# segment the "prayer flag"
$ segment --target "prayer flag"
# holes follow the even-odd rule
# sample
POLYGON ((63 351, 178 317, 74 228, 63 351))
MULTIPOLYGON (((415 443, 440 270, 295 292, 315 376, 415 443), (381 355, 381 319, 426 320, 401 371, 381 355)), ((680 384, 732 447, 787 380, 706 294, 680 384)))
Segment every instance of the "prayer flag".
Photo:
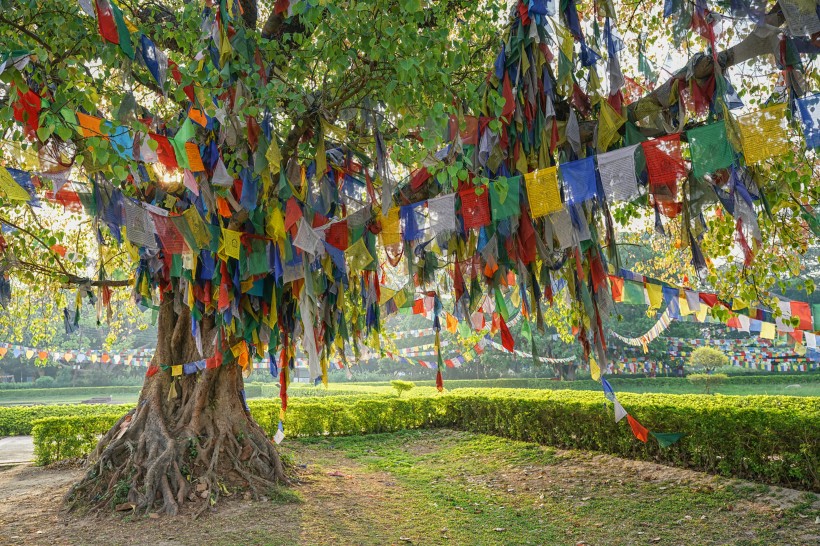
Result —
POLYGON ((737 120, 740 132, 742 149, 747 165, 752 165, 764 160, 784 153, 788 146, 786 110, 786 103, 782 103, 741 116, 737 120))
POLYGON ((609 202, 620 201, 628 202, 636 199, 639 195, 638 183, 635 171, 635 151, 639 145, 635 144, 624 148, 597 155, 598 168, 604 193, 609 202))
POLYGON ((734 154, 726 134, 725 122, 722 120, 715 123, 692 129, 686 132, 689 143, 692 163, 692 171, 695 177, 700 178, 715 171, 729 167, 734 159, 734 154))
POLYGON ((627 414, 627 418, 631 428, 636 438, 645 443, 646 443, 648 439, 648 435, 649 431, 635 419, 630 415, 627 414))
POLYGON ((572 204, 580 203, 597 197, 597 182, 594 155, 586 158, 559 165, 561 176, 568 190, 568 202, 572 204))
POLYGON ((560 210, 563 208, 560 193, 558 186, 558 167, 549 167, 544 169, 539 169, 524 175, 525 184, 532 218, 536 219, 560 210))
POLYGON ((464 229, 469 229, 478 228, 490 224, 490 217, 489 202, 487 188, 483 187, 480 190, 476 187, 472 187, 458 192, 461 200, 461 212, 464 222, 464 229))

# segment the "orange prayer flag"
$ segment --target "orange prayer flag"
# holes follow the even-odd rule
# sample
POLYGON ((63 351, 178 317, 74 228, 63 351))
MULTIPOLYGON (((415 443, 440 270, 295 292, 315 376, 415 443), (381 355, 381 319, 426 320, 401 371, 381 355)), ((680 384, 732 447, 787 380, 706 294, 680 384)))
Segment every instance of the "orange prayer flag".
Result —
POLYGON ((631 428, 636 438, 645 443, 646 443, 648 439, 648 435, 649 431, 635 419, 631 415, 627 414, 627 418, 631 428))
POLYGON ((610 275, 609 277, 613 301, 618 302, 623 302, 623 292, 624 280, 618 277, 610 275))
POLYGON ((458 320, 452 314, 446 313, 446 330, 451 333, 456 333, 458 330, 458 320))
POLYGON ((207 124, 207 119, 203 111, 199 109, 191 107, 188 113, 189 118, 194 122, 198 124, 204 128, 207 124))
POLYGON ((217 196, 217 206, 220 216, 227 218, 230 218, 232 215, 230 207, 226 199, 221 197, 217 196))
POLYGON ((84 137, 101 137, 108 138, 101 132, 101 125, 103 119, 78 112, 76 114, 79 123, 81 127, 81 131, 84 137))
POLYGON ((198 145, 192 142, 187 142, 185 146, 186 153, 190 167, 191 172, 201 172, 205 171, 205 167, 202 161, 198 145))

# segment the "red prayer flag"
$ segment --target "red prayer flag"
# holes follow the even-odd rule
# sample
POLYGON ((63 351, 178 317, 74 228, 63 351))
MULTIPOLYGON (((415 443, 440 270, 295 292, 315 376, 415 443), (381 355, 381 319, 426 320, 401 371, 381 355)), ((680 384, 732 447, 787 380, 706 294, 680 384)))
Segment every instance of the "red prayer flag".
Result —
POLYGON ((26 93, 22 93, 18 88, 17 92, 18 100, 12 104, 14 118, 23 125, 27 136, 34 138, 39 127, 39 115, 42 104, 41 97, 36 93, 30 89, 26 93))
POLYGON ((327 230, 325 239, 327 243, 336 248, 343 251, 347 249, 349 245, 349 237, 348 224, 347 220, 332 223, 327 230))
POLYGON ((623 294, 624 280, 616 276, 609 276, 611 290, 613 301, 618 302, 623 302, 623 294))
POLYGON ((505 104, 502 110, 501 117, 505 119, 506 123, 508 123, 512 120, 512 116, 516 106, 508 71, 505 70, 502 91, 502 95, 505 100, 505 104))
POLYGON ((96 0, 98 26, 100 34, 105 40, 111 43, 119 44, 119 36, 112 8, 108 0, 96 0))
POLYGON ((295 197, 291 197, 286 204, 284 223, 284 227, 288 230, 299 222, 303 215, 301 208, 299 207, 297 199, 295 197))
POLYGON ((636 438, 645 443, 646 443, 648 439, 648 435, 649 431, 635 419, 631 415, 627 414, 627 418, 631 428, 636 438))
POLYGON ((499 324, 501 333, 502 345, 507 351, 512 352, 514 351, 515 343, 510 331, 503 317, 502 318, 500 314, 496 314, 499 316, 499 324))
POLYGON ((483 188, 482 194, 478 195, 475 187, 471 187, 462 191, 458 192, 461 200, 461 212, 464 222, 464 229, 480 228, 490 223, 490 212, 487 188, 483 188))
POLYGON ((153 133, 148 134, 151 139, 157 142, 158 146, 156 151, 159 162, 169 169, 179 169, 174 148, 167 137, 153 133))
POLYGON ((700 301, 708 305, 710 308, 716 306, 718 302, 718 297, 714 294, 700 292, 699 295, 700 301))
POLYGON ((685 177, 687 173, 681 153, 680 134, 674 134, 647 141, 641 143, 646 160, 650 186, 650 192, 656 200, 674 200, 677 193, 677 181, 685 177))
POLYGON ((439 392, 442 392, 444 389, 443 383, 443 379, 440 368, 437 372, 436 379, 436 387, 439 392))
POLYGON ((813 320, 810 306, 807 302, 790 301, 791 317, 797 316, 800 320, 800 324, 796 327, 799 330, 813 331, 813 320))

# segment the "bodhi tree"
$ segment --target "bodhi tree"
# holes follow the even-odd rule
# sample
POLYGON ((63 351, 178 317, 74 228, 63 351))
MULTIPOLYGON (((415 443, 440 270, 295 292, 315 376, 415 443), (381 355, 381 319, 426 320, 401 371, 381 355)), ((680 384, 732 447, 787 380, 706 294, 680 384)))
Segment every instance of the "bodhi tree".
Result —
MULTIPOLYGON (((122 501, 175 514, 186 501, 200 502, 204 511, 226 490, 248 489, 257 494, 289 478, 277 450, 244 404, 243 378, 260 358, 280 380, 284 425, 289 377, 299 346, 314 379, 326 381, 328 363, 363 344, 378 351, 382 315, 409 306, 434 320, 440 387, 443 364, 438 333, 450 317, 477 332, 500 333, 504 348, 513 350, 506 296, 518 292, 522 335, 536 351, 530 324, 544 329, 543 306, 565 297, 571 329, 593 369, 607 360, 603 324, 613 307, 606 267, 618 265, 614 220, 627 223, 648 205, 662 223, 680 217, 677 235, 704 279, 720 272, 702 258, 707 214, 723 206, 737 222, 716 225, 715 252, 739 252, 746 265, 791 234, 805 247, 804 222, 795 214, 813 202, 812 165, 801 162, 796 141, 782 150, 794 173, 786 185, 766 179, 784 165, 770 156, 753 158, 730 112, 736 104, 725 73, 740 62, 777 55, 790 99, 806 91, 798 51, 813 54, 814 19, 791 5, 742 5, 749 35, 719 34, 719 15, 740 6, 667 3, 672 19, 662 19, 658 6, 629 3, 478 2, 405 0, 329 1, 161 0, 22 0, 0 12, 3 154, 0 184, 3 200, 5 291, 75 285, 85 292, 131 286, 134 303, 158 311, 158 343, 138 404, 102 438, 70 500, 102 507, 122 501), (619 59, 633 60, 631 86, 669 29, 705 50, 646 96, 629 87, 619 59), (68 264, 54 253, 62 228, 37 219, 69 204, 83 207, 93 239, 83 259, 68 264), (723 153, 688 170, 679 150, 681 131, 705 126, 723 153), (601 172, 606 151, 634 153, 616 179, 601 172), (650 36, 630 49, 615 31, 618 19, 650 36), (386 289, 384 268, 402 271, 407 284, 386 289), (105 271, 128 262, 132 280, 110 280, 105 271), (648 137, 657 138, 643 147, 643 167, 632 145, 648 137), (776 196, 765 222, 755 213, 776 196), (784 13, 802 15, 803 27, 787 22, 784 13), (195 484, 207 490, 208 502, 197 500, 195 484), (605 87, 596 71, 603 66, 609 75, 605 87), (453 298, 445 312, 443 291, 453 298), (714 138, 715 120, 725 133, 714 138), (561 164, 561 188, 554 166, 561 164)), ((751 284, 763 271, 749 268, 734 275, 751 284)))

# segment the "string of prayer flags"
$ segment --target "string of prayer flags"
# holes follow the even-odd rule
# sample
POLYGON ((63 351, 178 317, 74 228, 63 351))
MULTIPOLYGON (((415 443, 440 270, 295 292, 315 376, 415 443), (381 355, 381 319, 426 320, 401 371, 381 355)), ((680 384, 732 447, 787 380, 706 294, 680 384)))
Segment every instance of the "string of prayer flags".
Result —
POLYGON ((788 143, 786 109, 787 103, 781 103, 746 114, 737 118, 737 124, 739 129, 743 154, 747 165, 752 165, 764 160, 781 155, 787 148, 788 143))
POLYGON ((560 192, 558 185, 558 168, 554 166, 526 173, 524 176, 531 216, 534 220, 563 209, 560 192))
POLYGON ((730 167, 734 160, 734 153, 726 135, 725 122, 721 120, 704 126, 688 130, 686 134, 690 147, 693 176, 700 178, 715 171, 730 167))

